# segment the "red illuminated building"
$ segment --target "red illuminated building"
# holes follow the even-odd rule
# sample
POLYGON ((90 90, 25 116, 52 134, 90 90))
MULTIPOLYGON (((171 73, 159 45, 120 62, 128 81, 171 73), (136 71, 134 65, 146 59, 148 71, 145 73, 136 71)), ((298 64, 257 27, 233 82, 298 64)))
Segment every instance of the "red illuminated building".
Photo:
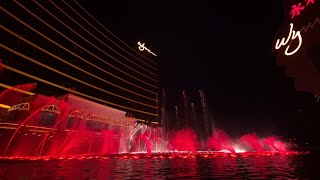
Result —
POLYGON ((0 1, 0 34, 2 38, 0 45, 0 135, 1 139, 0 155, 31 155, 92 154, 119 153, 119 138, 124 129, 131 127, 136 122, 151 124, 157 124, 158 65, 152 54, 139 51, 136 41, 129 45, 108 30, 79 3, 75 1, 0 1))

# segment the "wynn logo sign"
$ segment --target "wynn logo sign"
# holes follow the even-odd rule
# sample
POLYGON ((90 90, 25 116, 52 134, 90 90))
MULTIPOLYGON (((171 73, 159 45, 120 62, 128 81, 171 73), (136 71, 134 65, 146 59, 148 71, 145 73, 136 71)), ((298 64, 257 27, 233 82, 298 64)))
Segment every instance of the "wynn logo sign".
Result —
POLYGON ((290 30, 288 35, 289 36, 285 38, 285 37, 280 40, 279 38, 276 42, 275 48, 278 49, 279 49, 283 46, 287 46, 287 47, 285 51, 285 55, 289 56, 294 54, 298 51, 302 44, 302 39, 300 31, 297 31, 293 30, 293 25, 291 22, 290 26, 290 30), (294 50, 290 51, 289 50, 292 42, 297 39, 298 40, 298 44, 296 48, 294 50))

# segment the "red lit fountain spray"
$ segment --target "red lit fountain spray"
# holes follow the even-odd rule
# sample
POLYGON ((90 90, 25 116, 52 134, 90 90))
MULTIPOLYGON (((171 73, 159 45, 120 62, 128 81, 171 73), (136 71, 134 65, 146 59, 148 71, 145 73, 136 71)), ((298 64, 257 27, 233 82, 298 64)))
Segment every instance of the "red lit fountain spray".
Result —
MULTIPOLYGON (((184 118, 186 126, 183 126, 179 117, 178 106, 175 106, 175 112, 176 122, 170 124, 169 117, 166 113, 166 107, 165 100, 163 100, 161 110, 161 123, 163 127, 154 127, 143 124, 135 123, 126 128, 118 129, 110 123, 111 128, 107 127, 94 132, 87 129, 89 122, 85 119, 80 111, 74 111, 73 107, 69 106, 63 99, 58 101, 53 97, 44 98, 37 101, 31 101, 33 109, 29 116, 19 120, 16 128, 10 137, 4 149, 4 155, 13 157, 19 155, 23 156, 29 142, 34 141, 23 136, 16 137, 31 126, 29 122, 39 119, 42 110, 49 105, 55 103, 61 111, 56 120, 51 127, 43 127, 45 130, 43 134, 33 137, 38 139, 29 156, 50 157, 86 157, 113 155, 143 153, 150 157, 158 153, 201 154, 200 150, 209 150, 205 153, 218 152, 228 152, 232 154, 239 152, 237 148, 240 147, 247 152, 263 153, 267 152, 288 153, 288 147, 287 143, 282 142, 279 137, 271 136, 261 139, 254 133, 244 135, 237 141, 232 142, 227 133, 220 129, 214 129, 212 134, 209 136, 209 123, 205 97, 204 92, 199 90, 202 116, 197 116, 196 108, 194 103, 189 104, 189 100, 185 91, 183 92, 184 102, 184 118), (64 119, 71 118, 75 119, 66 126, 64 119), (205 136, 201 138, 198 134, 203 128, 205 136), (199 147, 199 141, 205 142, 203 147, 199 147), (189 113, 189 105, 192 109, 189 113), (60 127, 69 127, 67 129, 60 127)), ((19 103, 24 98, 21 94, 6 90, 0 94, 0 103, 8 103, 10 106, 19 103), (9 98, 12 96, 16 98, 9 98)), ((35 84, 30 84, 26 85, 21 85, 17 88, 29 91, 35 89, 35 84)), ((165 97, 164 90, 162 95, 165 97)))

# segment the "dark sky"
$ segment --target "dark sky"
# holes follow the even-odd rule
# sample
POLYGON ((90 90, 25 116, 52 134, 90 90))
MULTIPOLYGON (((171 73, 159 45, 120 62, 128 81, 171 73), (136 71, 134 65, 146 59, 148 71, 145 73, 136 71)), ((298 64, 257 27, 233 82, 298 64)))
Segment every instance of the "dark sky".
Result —
POLYGON ((187 89, 190 94, 199 89, 204 89, 207 95, 210 112, 215 116, 214 126, 226 129, 229 133, 233 131, 235 135, 249 131, 258 131, 262 133, 273 133, 282 128, 277 124, 284 124, 289 121, 286 113, 291 107, 285 107, 292 104, 291 95, 294 91, 292 83, 276 65, 275 57, 272 53, 272 47, 273 39, 278 27, 283 19, 282 4, 281 0, 255 1, 229 1, 225 0, 211 1, 116 1, 109 2, 97 0, 93 0, 83 3, 95 17, 101 21, 107 28, 134 47, 137 41, 144 41, 149 48, 159 55, 156 61, 160 61, 160 87, 166 89, 172 106, 178 103, 177 96, 181 96, 182 89, 187 89))

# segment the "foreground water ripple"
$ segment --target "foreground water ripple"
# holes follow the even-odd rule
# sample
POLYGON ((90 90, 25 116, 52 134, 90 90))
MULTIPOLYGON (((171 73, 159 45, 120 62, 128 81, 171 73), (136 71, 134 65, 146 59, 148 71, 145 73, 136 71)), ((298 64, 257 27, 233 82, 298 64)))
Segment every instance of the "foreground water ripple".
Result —
POLYGON ((160 158, 156 157, 132 159, 111 158, 107 159, 87 159, 83 160, 78 159, 50 160, 45 161, 41 160, 32 161, 24 160, 0 160, 0 178, 9 180, 14 179, 91 179, 150 179, 215 179, 319 179, 318 163, 320 159, 319 153, 310 153, 308 154, 279 155, 263 156, 258 155, 229 157, 221 156, 214 157, 190 156, 190 158, 180 157, 171 158, 165 157, 160 158))

